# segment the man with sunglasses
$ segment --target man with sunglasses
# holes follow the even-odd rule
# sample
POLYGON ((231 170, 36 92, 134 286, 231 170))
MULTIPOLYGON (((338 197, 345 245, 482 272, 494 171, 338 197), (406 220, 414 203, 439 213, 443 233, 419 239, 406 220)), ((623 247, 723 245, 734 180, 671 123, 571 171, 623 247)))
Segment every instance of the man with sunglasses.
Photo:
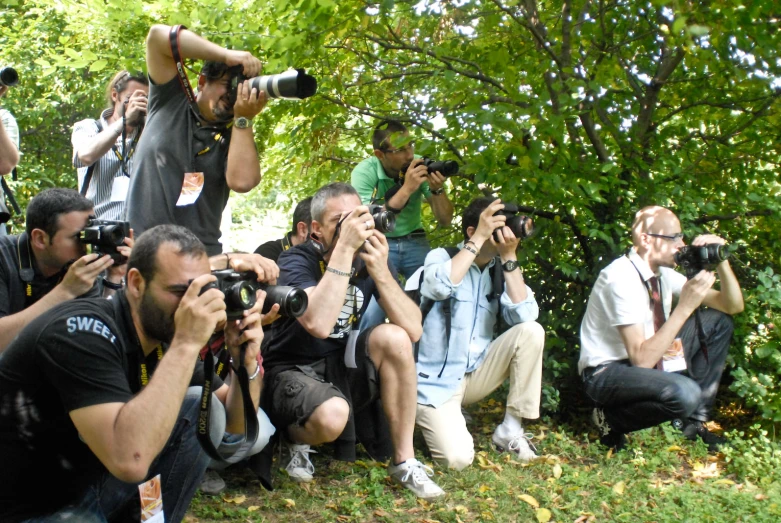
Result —
MULTIPOLYGON (((674 213, 665 208, 655 206, 642 209, 636 214, 632 227, 633 248, 602 270, 592 290, 581 326, 581 347, 579 367, 587 395, 595 404, 593 419, 601 434, 601 444, 620 450, 626 443, 625 434, 670 421, 690 440, 701 438, 713 452, 726 440, 710 432, 705 425, 709 419, 725 364, 733 329, 732 315, 743 311, 742 291, 728 261, 721 262, 714 273, 703 270, 690 280, 672 269, 676 266, 675 255, 684 245, 680 222, 674 213), (721 290, 712 289, 717 273, 721 290), (677 307, 672 308, 673 297, 678 297, 677 307)), ((691 245, 725 244, 722 238, 709 234, 696 237, 691 245)))
MULTIPOLYGON (((415 158, 414 143, 406 127, 398 121, 388 120, 380 123, 375 127, 372 138, 374 156, 364 160, 355 167, 351 175, 351 184, 356 188, 363 204, 378 203, 396 214, 396 229, 385 234, 389 245, 389 259, 400 274, 407 278, 422 266, 430 249, 422 223, 421 214, 423 199, 428 202, 439 225, 445 228, 451 224, 453 213, 453 206, 444 190, 445 176, 438 172, 429 173, 421 158, 415 158)), ((383 322, 384 314, 374 302, 364 318, 363 328, 383 322)))

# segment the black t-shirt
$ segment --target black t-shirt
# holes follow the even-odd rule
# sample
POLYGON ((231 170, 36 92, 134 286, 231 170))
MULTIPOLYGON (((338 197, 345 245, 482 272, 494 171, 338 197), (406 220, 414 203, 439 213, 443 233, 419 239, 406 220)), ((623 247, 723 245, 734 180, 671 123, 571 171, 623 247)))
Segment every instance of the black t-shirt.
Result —
POLYGON ((179 78, 175 77, 165 84, 156 84, 150 80, 150 89, 147 121, 135 153, 125 211, 127 218, 137 237, 146 230, 161 224, 177 224, 190 229, 205 245, 209 256, 221 253, 222 247, 219 241, 221 217, 230 193, 225 176, 226 163, 230 140, 230 130, 224 125, 210 126, 202 125, 196 117, 182 89, 179 78), (178 206, 185 173, 203 173, 203 190, 194 204, 178 206))
MULTIPOLYGON (((81 440, 69 416, 69 411, 99 404, 130 401, 142 387, 142 355, 124 294, 119 292, 113 300, 97 299, 70 301, 56 307, 27 326, 0 357, 0 471, 0 521, 13 521, 51 513, 78 498, 87 486, 107 470, 81 440)), ((150 378, 160 358, 154 350, 144 361, 150 378)), ((203 365, 199 361, 191 384, 203 384, 203 365)), ((215 377, 214 389, 223 383, 215 377)))
MULTIPOLYGON (((363 261, 356 257, 353 266, 355 272, 346 293, 343 306, 333 330, 326 339, 320 339, 313 336, 294 318, 283 317, 273 323, 272 338, 264 350, 264 369, 268 372, 279 366, 285 367, 316 362, 335 351, 344 351, 350 331, 357 323, 368 305, 370 296, 379 297, 374 281, 369 277, 363 261)), ((280 270, 278 285, 294 286, 304 289, 316 286, 322 277, 326 266, 319 252, 310 241, 292 248, 282 253, 277 262, 280 270)), ((395 278, 395 271, 389 261, 389 266, 395 278)))
POLYGON ((293 246, 290 242, 291 233, 289 233, 283 238, 267 242, 259 246, 254 252, 275 262, 277 262, 280 255, 285 251, 291 248, 293 246))
MULTIPOLYGON (((50 277, 44 277, 38 269, 32 250, 27 250, 27 237, 24 233, 18 236, 0 236, 0 318, 15 314, 29 307, 52 290, 62 279, 66 271, 64 270, 50 277), (20 270, 20 258, 23 267, 33 267, 33 278, 30 284, 30 292, 28 296, 26 283, 21 279, 20 270), (23 256, 22 251, 28 252, 23 256)), ((100 297, 100 290, 96 279, 95 285, 86 293, 78 298, 100 297)))

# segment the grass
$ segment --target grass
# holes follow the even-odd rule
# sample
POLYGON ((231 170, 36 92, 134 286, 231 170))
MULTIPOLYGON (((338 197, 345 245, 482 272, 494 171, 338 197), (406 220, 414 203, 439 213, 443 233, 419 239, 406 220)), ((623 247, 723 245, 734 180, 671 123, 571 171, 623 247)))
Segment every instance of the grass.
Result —
MULTIPOLYGON (((742 439, 732 452, 710 456, 704 444, 685 441, 669 424, 630 435, 630 448, 615 455, 592 441, 597 437, 586 423, 556 425, 548 418, 526 427, 534 436, 540 458, 529 464, 518 463, 508 454, 499 454, 491 448, 490 435, 503 414, 503 405, 491 398, 468 409, 475 421, 470 425, 478 453, 474 464, 462 473, 436 468, 435 480, 449 493, 444 499, 429 503, 418 499, 389 481, 383 464, 359 460, 355 463, 334 462, 326 453, 313 455, 317 478, 310 484, 297 484, 289 480, 283 470, 277 470, 274 492, 265 492, 249 470, 236 465, 222 474, 228 486, 220 498, 196 495, 186 520, 191 523, 221 521, 276 522, 473 522, 482 521, 519 522, 676 522, 680 521, 715 522, 781 522, 781 467, 775 466, 775 451, 754 448, 757 440, 742 439), (759 469, 744 458, 756 450, 765 467, 759 469)), ((424 449, 423 441, 416 438, 416 449, 424 449)))

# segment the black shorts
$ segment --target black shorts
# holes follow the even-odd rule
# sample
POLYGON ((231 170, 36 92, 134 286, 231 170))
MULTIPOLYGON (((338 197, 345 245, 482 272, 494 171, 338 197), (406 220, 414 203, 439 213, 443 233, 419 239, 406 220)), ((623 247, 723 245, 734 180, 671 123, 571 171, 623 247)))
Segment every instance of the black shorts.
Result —
MULTIPOLYGON (((350 401, 341 390, 331 382, 335 378, 326 374, 326 359, 307 365, 298 365, 294 368, 274 375, 267 391, 271 400, 268 414, 273 424, 279 429, 285 431, 290 425, 302 426, 306 423, 316 408, 331 398, 340 397, 349 403, 353 414, 368 406, 379 397, 379 374, 368 353, 368 339, 374 326, 359 335, 356 344, 356 360, 357 368, 346 368, 344 376, 349 388, 350 401)), ((343 358, 343 352, 331 357, 343 358)))

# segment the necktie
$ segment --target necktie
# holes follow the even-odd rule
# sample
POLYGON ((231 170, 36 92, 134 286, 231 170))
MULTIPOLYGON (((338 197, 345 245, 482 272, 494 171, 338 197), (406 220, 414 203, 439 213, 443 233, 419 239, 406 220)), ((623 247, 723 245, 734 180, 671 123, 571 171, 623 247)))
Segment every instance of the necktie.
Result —
MULTIPOLYGON (((660 290, 660 282, 656 276, 653 276, 648 280, 651 286, 651 299, 653 307, 654 329, 655 332, 659 330, 665 321, 664 313, 660 290)), ((663 370, 663 364, 661 359, 655 366, 657 370, 663 370)))

